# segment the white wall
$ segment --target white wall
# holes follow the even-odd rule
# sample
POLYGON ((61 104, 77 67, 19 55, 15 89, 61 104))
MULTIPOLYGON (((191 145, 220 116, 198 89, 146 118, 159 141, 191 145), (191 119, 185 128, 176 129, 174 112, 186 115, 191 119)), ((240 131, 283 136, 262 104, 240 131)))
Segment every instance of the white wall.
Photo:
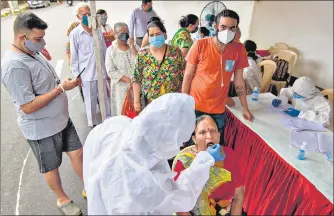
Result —
POLYGON ((308 76, 313 79, 318 86, 324 88, 333 88, 333 1, 256 1, 254 8, 250 34, 250 38, 256 42, 259 48, 267 49, 276 42, 284 42, 298 51, 299 57, 295 68, 292 75, 299 77, 302 76, 308 76))
MULTIPOLYGON (((162 19, 165 20, 165 26, 167 30, 168 35, 168 39, 171 40, 174 34, 178 28, 178 22, 182 15, 186 15, 191 13, 196 15, 199 17, 202 10, 210 1, 153 1, 153 8, 162 19)), ((105 9, 108 13, 109 20, 108 22, 112 25, 118 22, 124 22, 129 23, 130 15, 133 10, 141 5, 141 1, 96 1, 97 9, 101 8, 105 9)), ((252 14, 253 6, 252 1, 224 1, 225 6, 230 9, 235 10, 239 14, 241 22, 240 26, 242 33, 242 38, 247 38, 248 36, 249 27, 252 14)))

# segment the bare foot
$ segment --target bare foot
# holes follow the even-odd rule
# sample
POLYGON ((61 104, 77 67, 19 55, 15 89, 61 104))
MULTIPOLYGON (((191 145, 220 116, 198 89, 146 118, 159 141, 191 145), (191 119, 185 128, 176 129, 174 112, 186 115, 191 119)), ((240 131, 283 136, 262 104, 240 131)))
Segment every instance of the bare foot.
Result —
POLYGON ((70 202, 71 201, 69 197, 65 196, 67 197, 58 198, 58 202, 56 202, 60 205, 62 205, 70 202))

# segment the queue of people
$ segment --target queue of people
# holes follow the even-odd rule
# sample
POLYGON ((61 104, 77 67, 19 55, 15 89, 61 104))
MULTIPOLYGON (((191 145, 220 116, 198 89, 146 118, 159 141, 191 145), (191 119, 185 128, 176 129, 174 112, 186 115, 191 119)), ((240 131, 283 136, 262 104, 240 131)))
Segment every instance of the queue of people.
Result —
MULTIPOLYGON (((74 170, 84 183, 83 196, 88 198, 88 214, 141 214, 214 215, 241 215, 244 196, 244 181, 232 149, 223 147, 226 118, 226 105, 233 106, 234 102, 228 95, 232 76, 243 111, 243 117, 251 122, 254 118, 248 107, 246 97, 254 88, 261 86, 261 75, 257 68, 256 43, 250 40, 240 43, 239 14, 226 8, 215 16, 206 17, 210 22, 210 29, 199 25, 199 18, 193 14, 186 15, 179 21, 180 27, 169 44, 166 43, 167 31, 162 20, 153 9, 152 0, 143 0, 141 6, 132 12, 129 25, 119 21, 112 27, 107 24, 108 16, 106 10, 101 9, 97 11, 102 27, 98 30, 105 98, 98 95, 96 60, 92 30, 89 26, 90 6, 85 3, 78 3, 75 13, 78 20, 71 24, 67 32, 69 39, 66 50, 71 71, 76 79, 67 78, 62 83, 51 65, 39 55, 45 45, 44 37, 47 24, 31 12, 18 15, 14 23, 14 40, 12 48, 5 54, 2 65, 2 82, 12 97, 17 110, 18 123, 34 154, 48 184, 58 197, 57 205, 65 215, 78 215, 82 211, 66 194, 61 185, 58 169, 62 161, 62 152, 66 152, 70 159, 74 170), (68 112, 68 100, 65 92, 78 86, 82 87, 88 125, 93 131, 88 135, 84 150, 68 112), (139 115, 132 120, 120 114, 128 91, 133 91, 133 108, 139 115), (108 119, 102 123, 97 120, 97 109, 102 99, 105 103, 108 119), (189 139, 193 140, 193 145, 180 150, 189 139), (171 171, 166 161, 174 157, 171 171), (191 34, 198 34, 193 42, 191 34), (110 91, 110 100, 106 92, 110 91)), ((302 77, 290 88, 282 89, 280 96, 272 102, 274 106, 292 102, 300 117, 328 124, 331 109, 309 78, 302 77)))

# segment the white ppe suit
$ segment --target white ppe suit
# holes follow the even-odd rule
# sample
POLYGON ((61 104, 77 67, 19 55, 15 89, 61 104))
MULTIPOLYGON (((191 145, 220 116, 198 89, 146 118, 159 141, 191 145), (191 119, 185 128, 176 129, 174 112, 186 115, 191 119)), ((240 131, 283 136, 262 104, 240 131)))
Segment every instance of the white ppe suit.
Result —
POLYGON ((300 111, 299 117, 307 120, 317 122, 322 124, 326 127, 330 126, 330 122, 332 114, 332 108, 330 102, 320 94, 320 92, 315 86, 313 82, 310 78, 306 77, 299 77, 294 83, 292 87, 286 88, 281 89, 279 98, 282 102, 282 105, 286 105, 290 100, 294 108, 300 111), (299 99, 293 98, 293 93, 297 93, 299 95, 304 97, 303 99, 299 99))
POLYGON ((142 215, 155 215, 159 214, 170 215, 176 212, 186 212, 192 210, 201 192, 209 177, 209 169, 215 162, 213 157, 207 151, 199 152, 189 168, 183 171, 177 181, 172 180, 176 174, 170 170, 167 159, 174 157, 179 151, 180 146, 189 139, 195 127, 195 103, 193 98, 185 94, 171 93, 159 97, 146 107, 139 115, 132 120, 124 116, 118 116, 110 118, 94 128, 88 136, 84 146, 83 167, 84 180, 87 197, 89 215, 111 215, 115 214, 122 215, 142 215))

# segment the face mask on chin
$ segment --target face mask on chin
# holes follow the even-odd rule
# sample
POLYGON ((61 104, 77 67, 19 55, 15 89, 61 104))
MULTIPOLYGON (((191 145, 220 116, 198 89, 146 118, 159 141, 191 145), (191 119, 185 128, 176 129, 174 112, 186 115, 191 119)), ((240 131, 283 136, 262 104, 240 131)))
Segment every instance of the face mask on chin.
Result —
POLYGON ((227 30, 219 31, 217 34, 218 39, 221 43, 226 44, 230 43, 234 38, 236 33, 230 30, 231 29, 225 29, 227 30))

